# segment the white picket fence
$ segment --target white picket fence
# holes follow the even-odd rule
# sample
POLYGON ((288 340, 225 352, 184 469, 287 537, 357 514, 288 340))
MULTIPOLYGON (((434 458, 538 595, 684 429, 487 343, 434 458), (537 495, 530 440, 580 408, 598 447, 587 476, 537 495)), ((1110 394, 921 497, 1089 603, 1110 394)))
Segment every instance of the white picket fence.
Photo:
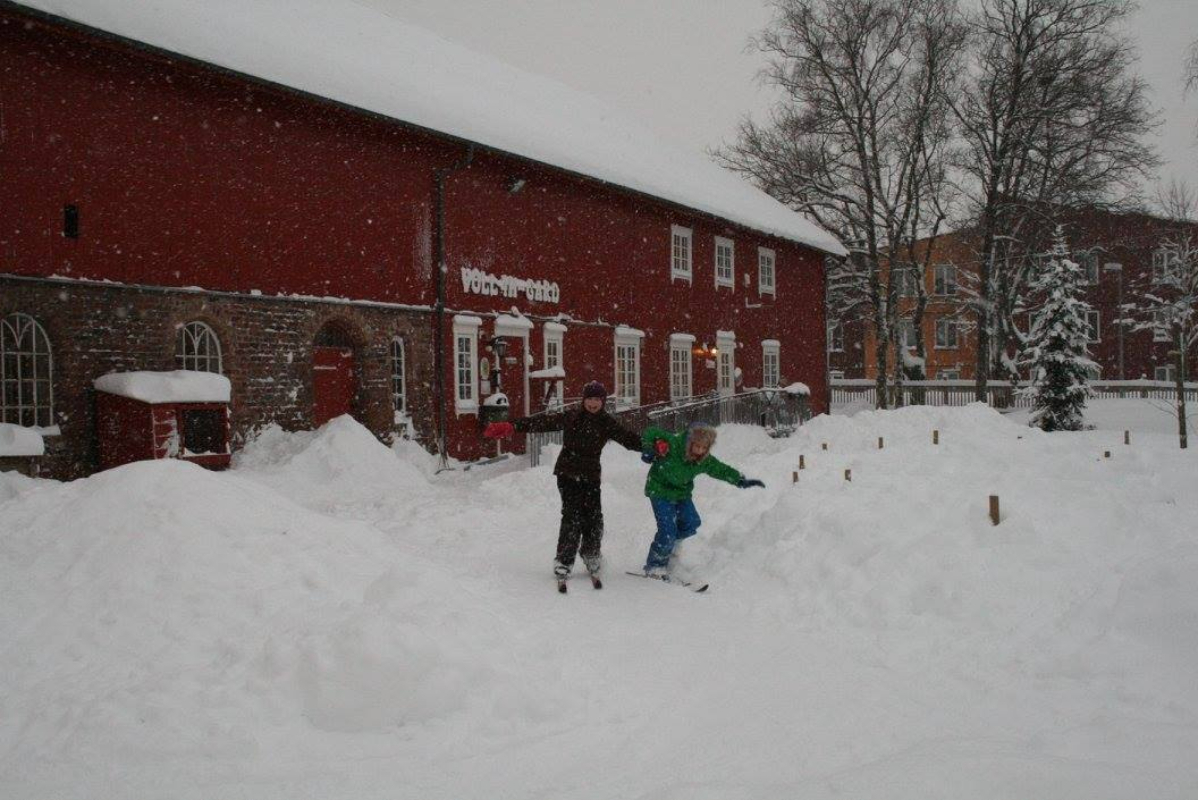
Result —
MULTIPOLYGON (((925 381, 906 381, 902 386, 902 405, 963 406, 976 401, 975 383, 971 380, 929 380, 925 381)), ((1176 396, 1175 384, 1171 382, 1142 380, 1126 381, 1101 380, 1089 383, 1098 398, 1133 398, 1171 400, 1176 396)), ((877 406, 877 386, 872 379, 832 379, 831 384, 831 404, 834 409, 854 405, 877 406)), ((1001 381, 989 381, 987 385, 987 402, 997 408, 1029 408, 1032 401, 1020 391, 1027 385, 1001 381)), ((1187 382, 1185 386, 1186 402, 1198 402, 1198 382, 1187 382)), ((899 405, 897 386, 890 388, 890 407, 899 405)))

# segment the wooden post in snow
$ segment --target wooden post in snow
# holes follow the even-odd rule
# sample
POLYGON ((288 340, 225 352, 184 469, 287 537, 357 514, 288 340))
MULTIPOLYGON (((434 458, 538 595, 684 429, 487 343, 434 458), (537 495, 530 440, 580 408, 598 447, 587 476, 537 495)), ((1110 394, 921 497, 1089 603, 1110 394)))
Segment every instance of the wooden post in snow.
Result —
POLYGON ((801 454, 799 459, 799 463, 798 467, 800 471, 805 469, 805 456, 801 454))
POLYGON ((989 498, 989 511, 991 520, 993 525, 998 525, 1000 521, 1000 511, 999 496, 995 495, 991 495, 989 498))
POLYGON ((878 439, 878 449, 884 449, 884 441, 883 437, 879 436, 878 439))
POLYGON ((1124 445, 1130 445, 1130 431, 1125 429, 1124 434, 1124 445))
POLYGON ((846 481, 851 482, 852 478, 851 477, 851 469, 846 469, 844 475, 846 481))
POLYGON ((933 430, 932 442, 935 446, 939 444, 939 430, 933 430))
POLYGON ((796 483, 797 485, 798 479, 798 472, 793 470, 792 475, 792 483, 796 483))

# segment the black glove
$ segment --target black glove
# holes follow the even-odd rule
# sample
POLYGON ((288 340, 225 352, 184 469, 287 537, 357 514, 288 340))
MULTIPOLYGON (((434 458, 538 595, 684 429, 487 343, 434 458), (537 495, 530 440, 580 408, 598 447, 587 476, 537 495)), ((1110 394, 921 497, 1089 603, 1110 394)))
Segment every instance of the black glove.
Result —
POLYGON ((751 479, 742 477, 737 483, 737 487, 743 489, 754 487, 764 488, 765 485, 763 481, 755 479, 751 479))
POLYGON ((655 461, 655 453, 651 450, 644 450, 641 454, 641 459, 644 463, 651 464, 655 461))

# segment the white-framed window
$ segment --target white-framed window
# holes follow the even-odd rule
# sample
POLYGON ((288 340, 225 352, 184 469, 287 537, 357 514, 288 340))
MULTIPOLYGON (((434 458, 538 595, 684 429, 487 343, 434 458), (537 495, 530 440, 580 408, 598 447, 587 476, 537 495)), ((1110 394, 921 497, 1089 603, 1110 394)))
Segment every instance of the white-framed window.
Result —
POLYGON ((833 370, 829 372, 829 379, 834 381, 837 380, 843 380, 845 376, 844 370, 833 370))
POLYGON ((734 257, 734 244, 732 240, 722 237, 715 237, 715 286, 735 288, 734 257))
POLYGON ((176 362, 179 369, 222 374, 223 370, 221 347, 218 337, 208 324, 198 321, 192 321, 180 327, 176 345, 176 362))
POLYGON ((1171 341, 1171 335, 1169 323, 1168 314, 1160 310, 1153 310, 1153 342, 1167 342, 1171 341))
POLYGON ((1163 365, 1154 367, 1154 379, 1157 381, 1163 381, 1174 382, 1176 379, 1176 369, 1175 365, 1163 365))
POLYGON ((390 355, 391 373, 391 389, 394 415, 396 419, 407 414, 406 399, 406 356, 404 340, 399 336, 392 338, 390 355))
POLYGON ((1152 259, 1154 284, 1174 281, 1179 278, 1181 270, 1180 255, 1176 248, 1166 245, 1161 245, 1153 252, 1152 259))
POLYGON ((898 344, 905 349, 913 349, 917 346, 916 337, 916 327, 913 319, 899 319, 898 338, 898 344))
POLYGON ((1100 312, 1097 310, 1090 310, 1086 312, 1087 334, 1087 340, 1091 343, 1096 343, 1101 341, 1100 327, 1101 321, 1100 312))
POLYGON ((936 322, 936 331, 935 336, 937 349, 954 349, 958 348, 958 322, 954 319, 938 319, 936 322))
POLYGON ((459 413, 472 413, 478 410, 478 345, 479 329, 482 323, 481 318, 464 315, 456 315, 453 323, 454 347, 455 407, 459 413))
POLYGON ((951 264, 938 264, 934 266, 934 295, 942 297, 955 296, 957 293, 957 269, 955 265, 951 264))
MULTIPOLYGON (((545 324, 543 330, 544 347, 543 358, 543 367, 547 369, 558 367, 564 368, 564 335, 566 328, 562 324, 549 322, 545 324)), ((563 403, 564 381, 559 380, 554 383, 554 395, 549 407, 560 407, 563 403)))
POLYGON ((1085 282, 1089 284, 1095 285, 1099 283, 1099 253, 1096 251, 1082 251, 1074 254, 1075 258, 1085 277, 1085 282))
POLYGON ((897 282, 897 296, 903 298, 912 298, 918 296, 919 273, 914 264, 900 264, 895 266, 893 279, 897 282))
POLYGON ((53 427, 52 352, 49 339, 41 325, 33 317, 20 313, 12 313, 0 320, 0 421, 25 427, 53 427))
POLYGON ((736 346, 735 333, 727 331, 717 331, 716 342, 717 352, 717 387, 720 395, 731 395, 735 393, 735 352, 736 346))
POLYGON ((672 224, 671 229, 672 246, 671 265, 671 279, 682 279, 688 281, 692 281, 693 272, 692 267, 692 233, 691 229, 672 224))
POLYGON ((936 378, 938 380, 943 380, 947 381, 954 380, 960 380, 961 373, 959 369, 941 369, 937 371, 936 378))
POLYGON ((694 345, 695 337, 688 334, 672 334, 670 338, 670 360, 669 364, 670 386, 670 401, 679 401, 687 399, 693 396, 693 361, 692 350, 694 345))
POLYGON ((615 332, 615 398, 618 405, 625 407, 640 406, 641 344, 644 333, 638 330, 619 326, 615 332))
POLYGON ((776 255, 774 250, 766 248, 758 248, 758 288, 761 295, 768 294, 776 296, 776 255))
POLYGON ((778 386, 780 382, 780 342, 776 340, 763 340, 762 345, 762 388, 773 388, 778 386))
POLYGON ((828 352, 844 352, 844 331, 843 324, 839 321, 830 319, 827 323, 827 346, 828 352))

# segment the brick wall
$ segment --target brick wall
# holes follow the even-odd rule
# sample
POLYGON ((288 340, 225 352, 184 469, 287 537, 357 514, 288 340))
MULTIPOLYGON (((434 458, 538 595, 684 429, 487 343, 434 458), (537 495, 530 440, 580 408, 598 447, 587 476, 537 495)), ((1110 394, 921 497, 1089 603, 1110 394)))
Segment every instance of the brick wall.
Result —
POLYGON ((312 427, 312 344, 318 331, 327 324, 337 326, 355 343, 359 391, 354 415, 379 437, 387 440, 396 431, 392 413, 390 347, 393 336, 405 340, 408 405, 416 438, 424 442, 433 440, 432 385, 432 327, 428 313, 374 306, 61 282, 35 281, 0 278, 0 317, 19 311, 39 321, 51 341, 53 356, 54 417, 62 435, 46 438, 47 454, 38 463, 42 476, 66 479, 88 475, 97 468, 93 380, 112 371, 177 370, 175 353, 179 327, 194 320, 208 324, 220 339, 224 373, 232 383, 232 425, 235 450, 254 430, 273 422, 290 431, 312 427))

